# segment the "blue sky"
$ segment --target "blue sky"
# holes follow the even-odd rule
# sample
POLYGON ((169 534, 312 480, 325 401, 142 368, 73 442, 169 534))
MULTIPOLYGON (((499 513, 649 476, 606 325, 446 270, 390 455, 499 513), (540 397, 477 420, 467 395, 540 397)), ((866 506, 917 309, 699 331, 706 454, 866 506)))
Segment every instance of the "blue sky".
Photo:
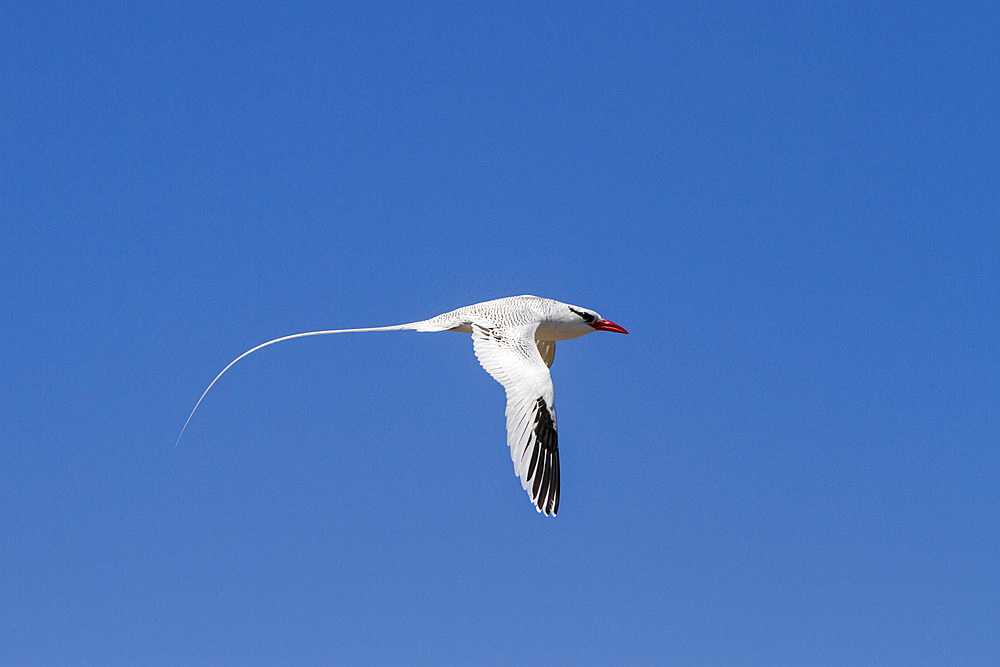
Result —
POLYGON ((1000 60, 996 3, 540 4, 448 5, 22 3, 5 7, 0 29, 0 248, 0 328, 4 382, 0 383, 0 662, 119 664, 459 663, 962 664, 1000 663, 1000 452, 1000 178, 1000 60), (513 473, 504 437, 503 389, 478 367, 467 335, 400 332, 308 338, 270 347, 236 365, 206 398, 176 450, 173 443, 196 398, 225 363, 259 342, 298 331, 405 323, 493 297, 532 293, 590 307, 629 329, 630 337, 601 334, 560 344, 553 370, 561 440, 562 503, 555 520, 536 515, 513 473))

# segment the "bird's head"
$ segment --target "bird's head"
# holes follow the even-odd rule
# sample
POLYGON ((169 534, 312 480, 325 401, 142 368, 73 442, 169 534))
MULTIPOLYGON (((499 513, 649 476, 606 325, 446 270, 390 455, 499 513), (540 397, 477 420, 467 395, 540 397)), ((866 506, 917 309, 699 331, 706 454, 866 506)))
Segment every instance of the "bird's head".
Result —
POLYGON ((629 334, 624 328, 617 324, 601 317, 599 314, 591 310, 569 306, 569 310, 576 319, 577 323, 590 328, 582 331, 588 334, 591 330, 604 331, 608 331, 625 334, 629 334))

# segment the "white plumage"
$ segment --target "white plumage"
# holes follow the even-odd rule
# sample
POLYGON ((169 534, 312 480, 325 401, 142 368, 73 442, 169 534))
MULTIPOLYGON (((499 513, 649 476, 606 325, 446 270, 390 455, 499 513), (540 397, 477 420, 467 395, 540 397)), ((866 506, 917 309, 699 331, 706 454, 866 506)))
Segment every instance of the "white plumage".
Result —
POLYGON ((622 327, 601 317, 594 311, 535 296, 523 295, 492 300, 460 308, 423 321, 391 326, 306 332, 277 338, 246 351, 227 365, 207 387, 192 410, 178 438, 178 442, 198 407, 213 385, 232 365, 252 353, 271 344, 300 337, 341 333, 407 330, 424 332, 455 331, 471 334, 475 353, 482 367, 505 388, 507 400, 506 415, 507 439, 515 471, 538 511, 550 516, 558 512, 560 483, 558 448, 554 394, 549 368, 553 363, 556 341, 572 339, 597 330, 627 333, 622 327))

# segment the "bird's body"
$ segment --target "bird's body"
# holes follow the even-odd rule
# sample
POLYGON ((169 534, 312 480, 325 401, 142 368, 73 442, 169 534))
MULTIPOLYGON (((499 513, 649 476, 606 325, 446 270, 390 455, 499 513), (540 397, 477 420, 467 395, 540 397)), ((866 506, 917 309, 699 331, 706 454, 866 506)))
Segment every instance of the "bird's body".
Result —
POLYGON ((340 333, 409 330, 424 332, 455 331, 472 334, 475 353, 482 367, 505 388, 507 399, 507 438, 515 471, 539 512, 555 516, 559 503, 559 466, 553 386, 548 369, 553 363, 556 341, 572 339, 597 330, 627 333, 622 327, 600 317, 596 312, 544 298, 525 295, 492 300, 460 308, 423 321, 391 326, 306 332, 274 339, 246 351, 225 367, 202 394, 181 431, 182 435, 195 411, 216 381, 235 363, 257 350, 277 342, 307 336, 340 333))

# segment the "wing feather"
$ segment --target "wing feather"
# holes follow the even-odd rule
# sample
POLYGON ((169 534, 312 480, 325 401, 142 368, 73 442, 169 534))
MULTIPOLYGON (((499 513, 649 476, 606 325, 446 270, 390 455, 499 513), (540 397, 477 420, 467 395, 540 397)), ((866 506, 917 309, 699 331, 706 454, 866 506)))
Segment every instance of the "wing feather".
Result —
POLYGON ((537 340, 536 343, 539 353, 545 365, 549 368, 553 365, 556 344, 556 341, 537 340))

